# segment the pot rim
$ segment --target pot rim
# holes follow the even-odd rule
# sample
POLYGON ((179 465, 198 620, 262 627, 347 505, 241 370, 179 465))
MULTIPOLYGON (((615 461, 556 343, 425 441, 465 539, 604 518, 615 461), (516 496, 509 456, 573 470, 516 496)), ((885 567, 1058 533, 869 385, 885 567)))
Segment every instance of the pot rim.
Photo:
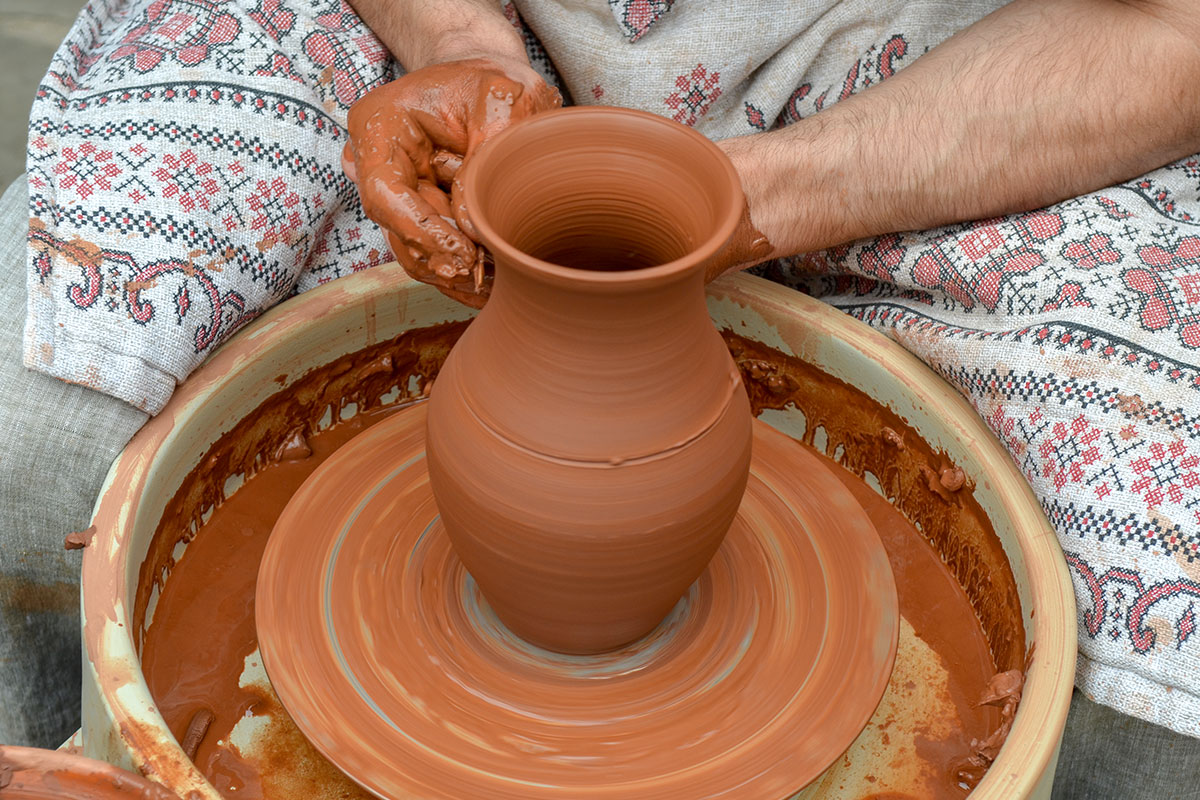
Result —
POLYGON ((461 182, 464 203, 472 225, 494 254, 500 253, 508 263, 519 265, 525 271, 575 286, 602 289, 621 289, 658 285, 700 268, 728 244, 743 216, 746 205, 740 177, 728 156, 713 141, 691 128, 653 113, 613 106, 576 106, 538 113, 515 123, 484 143, 463 168, 461 182), (694 169, 711 168, 723 171, 730 189, 728 206, 721 214, 709 237, 682 257, 662 264, 630 270, 608 271, 589 270, 560 265, 537 258, 516 247, 500 235, 486 218, 470 215, 470 209, 479 205, 474 199, 480 196, 479 177, 490 159, 502 158, 509 151, 522 147, 521 140, 531 134, 557 128, 580 130, 603 124, 622 126, 643 126, 647 131, 665 137, 680 137, 698 144, 712 156, 711 164, 695 164, 694 169))

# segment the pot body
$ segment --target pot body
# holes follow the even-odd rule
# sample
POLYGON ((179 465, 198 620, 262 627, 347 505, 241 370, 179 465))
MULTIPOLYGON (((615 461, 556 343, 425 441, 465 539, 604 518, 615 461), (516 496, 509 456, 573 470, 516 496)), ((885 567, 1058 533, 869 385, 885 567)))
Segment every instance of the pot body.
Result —
POLYGON ((737 175, 717 147, 686 128, 650 115, 604 108, 550 113, 516 126, 483 148, 467 170, 464 193, 472 219, 496 259, 495 283, 489 303, 450 354, 432 391, 428 425, 430 481, 447 534, 499 618, 522 638, 547 649, 577 653, 606 651, 645 635, 666 615, 716 552, 741 502, 750 463, 751 414, 738 371, 706 311, 703 266, 729 239, 743 206, 737 175))

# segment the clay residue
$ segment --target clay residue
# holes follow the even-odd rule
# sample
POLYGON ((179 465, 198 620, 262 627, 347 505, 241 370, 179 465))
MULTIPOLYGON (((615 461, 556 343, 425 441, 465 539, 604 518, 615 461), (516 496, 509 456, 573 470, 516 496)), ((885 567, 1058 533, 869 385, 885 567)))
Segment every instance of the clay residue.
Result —
MULTIPOLYGON (((754 413, 791 406, 803 412, 807 421, 804 442, 813 445, 819 428, 826 436, 825 453, 838 456, 839 462, 858 477, 874 474, 886 499, 919 529, 965 592, 990 646, 993 671, 1003 674, 1023 669, 1025 635, 1015 581, 1001 544, 987 516, 973 496, 974 485, 969 476, 942 452, 935 452, 904 419, 851 386, 794 357, 725 330, 724 335, 746 381, 754 413)), ((922 757, 941 762, 952 785, 972 788, 983 775, 1012 725, 1003 719, 985 735, 948 747, 929 738, 922 742, 922 757)), ((951 648, 938 649, 943 658, 955 659, 951 648)), ((1019 701, 1019 693, 1010 699, 1013 714, 1019 701)), ((967 701, 959 697, 960 714, 967 701)))
POLYGON ((471 157, 480 145, 517 120, 561 106, 561 94, 539 78, 519 79, 491 59, 471 59, 427 66, 371 91, 351 108, 347 123, 349 138, 341 160, 346 173, 358 185, 364 212, 384 229, 396 259, 412 277, 435 286, 470 306, 481 307, 491 284, 483 275, 484 254, 455 180, 458 166, 471 157))
POLYGON ((958 491, 967 485, 967 477, 962 467, 951 464, 943 452, 936 467, 926 464, 920 465, 920 472, 926 483, 928 489, 946 502, 951 502, 953 493, 958 491))
POLYGON ((312 451, 303 430, 296 430, 277 452, 276 460, 285 461, 303 460, 311 456, 312 451))
MULTIPOLYGON (((218 745, 242 716, 257 709, 261 699, 237 686, 243 659, 257 647, 253 616, 254 575, 270 526, 259 536, 203 537, 193 542, 203 520, 225 519, 244 534, 253 528, 238 521, 247 518, 274 519, 297 486, 338 444, 379 419, 384 397, 398 405, 422 396, 467 323, 455 322, 414 330, 309 372, 265 401, 258 411, 237 424, 215 443, 168 503, 140 572, 134 617, 144 674, 158 708, 177 740, 184 740, 198 707, 210 708, 216 717, 197 745, 195 764, 229 796, 256 797, 258 783, 234 753, 218 745), (170 583, 173 591, 162 593, 155 611, 156 635, 145 633, 147 607, 154 590, 161 589, 175 566, 174 551, 179 543, 192 543, 187 552, 192 562, 219 565, 211 570, 195 570, 170 583), (270 466, 276 477, 278 496, 271 500, 260 493, 255 499, 239 492, 227 499, 223 488, 229 476, 241 474, 248 480, 270 466), (339 422, 353 404, 356 415, 339 422), (157 649, 147 644, 152 637, 159 641, 157 649), (232 569, 234 564, 247 565, 247 570, 232 569)), ((304 762, 304 754, 294 753, 294 763, 304 762)))
MULTIPOLYGON (((850 472, 840 468, 843 481, 869 515, 887 551, 895 575, 901 612, 905 625, 891 687, 872 723, 880 729, 875 733, 883 747, 866 745, 866 761, 875 765, 889 787, 907 789, 923 800, 959 800, 973 783, 965 783, 960 773, 967 753, 973 755, 976 742, 989 736, 1003 721, 994 708, 977 702, 995 671, 988 643, 973 613, 968 596, 934 550, 899 510, 850 472)), ((978 782, 987 768, 975 769, 978 782)), ((855 744, 856 751, 865 744, 861 740, 855 744)))
MULTIPOLYGON (((260 722, 247 750, 243 751, 234 746, 221 751, 227 758, 223 759, 225 769, 232 769, 234 760, 240 758, 247 781, 257 781, 259 795, 265 798, 327 798, 339 800, 368 800, 372 796, 348 778, 322 757, 296 726, 269 686, 254 685, 245 688, 249 692, 257 694, 259 698, 254 707, 254 722, 260 722)), ((215 761, 209 763, 214 771, 223 768, 215 761)), ((249 797, 253 795, 244 789, 238 794, 249 797)))
POLYGON ((73 582, 38 583, 29 578, 10 575, 0 575, 0 606, 9 610, 26 613, 66 613, 75 611, 79 603, 79 587, 73 582))
POLYGON ((1010 732, 1021 697, 1026 673, 1019 668, 998 673, 989 682, 978 702, 982 706, 992 706, 1001 709, 1001 721, 988 736, 982 739, 971 739, 971 753, 958 765, 957 774, 961 783, 972 788, 976 786, 998 755, 1010 732))
MULTIPOLYGON (((300 733, 267 685, 244 685, 242 678, 246 667, 261 669, 254 615, 254 595, 258 566, 273 524, 297 488, 326 458, 355 436, 393 412, 393 407, 365 411, 305 438, 310 455, 303 459, 281 460, 264 468, 235 494, 220 503, 190 546, 182 563, 173 569, 159 600, 143 646, 142 667, 151 695, 171 731, 186 751, 195 739, 195 751, 187 753, 201 772, 226 798, 367 798, 316 752, 300 733), (230 741, 237 726, 262 721, 251 748, 243 753, 230 741), (202 726, 207 710, 214 715, 201 736, 197 735, 198 715, 202 726)), ((162 525, 158 535, 178 536, 178 526, 162 525)), ((316 417, 306 421, 316 428, 321 409, 314 405, 309 409, 316 417)), ((194 472, 189 480, 206 480, 211 477, 194 472)))
POLYGON ((241 474, 246 480, 270 464, 300 456, 310 436, 320 429, 322 417, 337 421, 348 406, 354 406, 358 412, 380 406, 382 397, 396 391, 402 399, 409 396, 410 383, 416 385, 415 396, 420 396, 425 384, 436 376, 449 350, 468 324, 462 320, 409 331, 396 338, 372 346, 307 373, 263 403, 258 412, 240 421, 216 442, 167 505, 149 551, 141 569, 133 618, 139 648, 142 644, 147 605, 154 590, 161 587, 174 563, 173 552, 179 542, 190 542, 206 516, 224 500, 224 486, 228 477, 241 474))
POLYGON ((93 525, 83 531, 69 533, 64 539, 64 549, 69 551, 83 549, 89 545, 97 533, 97 527, 93 525))
POLYGON ((788 354, 725 330, 723 334, 744 376, 754 412, 791 406, 803 412, 807 419, 804 443, 812 445, 818 429, 823 429, 827 438, 826 454, 838 454, 839 463, 860 477, 869 472, 877 478, 885 496, 913 523, 941 556, 967 595, 989 641, 996 671, 1020 669, 1024 662, 1025 636, 1018 593, 1009 563, 987 516, 974 497, 968 475, 956 491, 947 487, 956 485, 959 475, 944 453, 935 452, 904 419, 853 387, 788 354))
POLYGON ((729 242, 707 263, 705 271, 705 281, 709 282, 729 272, 748 268, 770 258, 774 253, 774 247, 766 235, 755 227, 749 207, 743 209, 741 218, 729 242))
POLYGON ((886 443, 890 446, 895 448, 901 452, 906 448, 902 437, 894 430, 886 425, 881 428, 881 435, 886 443))
POLYGON ((0 745, 0 797, 16 800, 42 800, 46 798, 86 798, 90 800, 180 800, 177 796, 161 786, 106 763, 60 751, 0 745))
POLYGON ((198 749, 214 720, 215 716, 211 710, 206 707, 202 707, 193 714, 185 733, 180 743, 182 748, 189 759, 195 760, 198 749))

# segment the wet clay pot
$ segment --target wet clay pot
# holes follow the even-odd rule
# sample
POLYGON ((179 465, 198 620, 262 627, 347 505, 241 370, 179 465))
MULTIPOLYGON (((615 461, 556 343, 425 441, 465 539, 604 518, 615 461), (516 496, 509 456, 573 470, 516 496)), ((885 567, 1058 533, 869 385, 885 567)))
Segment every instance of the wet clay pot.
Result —
POLYGON ((139 776, 103 762, 64 752, 22 747, 0 745, 0 798, 7 800, 178 800, 177 796, 166 789, 139 776))
POLYGON ((495 282, 490 301, 450 354, 433 389, 428 421, 429 471, 437 505, 454 548, 500 619, 522 638, 547 649, 577 653, 604 651, 632 641, 652 630, 702 572, 729 529, 746 485, 751 451, 751 414, 738 371, 706 312, 703 267, 726 244, 739 220, 744 202, 737 174, 720 150, 696 132, 654 115, 619 109, 583 108, 538 115, 506 131, 478 153, 464 176, 464 195, 474 225, 496 260, 495 282))

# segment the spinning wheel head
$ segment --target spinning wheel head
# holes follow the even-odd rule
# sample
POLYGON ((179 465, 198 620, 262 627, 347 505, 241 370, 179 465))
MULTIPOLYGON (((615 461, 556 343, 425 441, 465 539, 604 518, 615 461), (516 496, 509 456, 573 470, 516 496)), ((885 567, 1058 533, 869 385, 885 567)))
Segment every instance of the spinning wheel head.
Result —
POLYGON ((751 479, 733 527, 709 568, 656 630, 630 646, 596 656, 569 656, 539 649, 508 632, 492 613, 442 533, 424 462, 425 409, 419 405, 369 429, 338 451, 305 482, 278 521, 261 565, 257 590, 257 621, 261 648, 274 688, 300 728, 326 757, 366 789, 383 796, 530 798, 603 798, 788 797, 821 774, 847 748, 875 710, 892 670, 899 625, 895 587, 885 552, 868 518, 824 462, 789 438, 756 421, 751 479))

